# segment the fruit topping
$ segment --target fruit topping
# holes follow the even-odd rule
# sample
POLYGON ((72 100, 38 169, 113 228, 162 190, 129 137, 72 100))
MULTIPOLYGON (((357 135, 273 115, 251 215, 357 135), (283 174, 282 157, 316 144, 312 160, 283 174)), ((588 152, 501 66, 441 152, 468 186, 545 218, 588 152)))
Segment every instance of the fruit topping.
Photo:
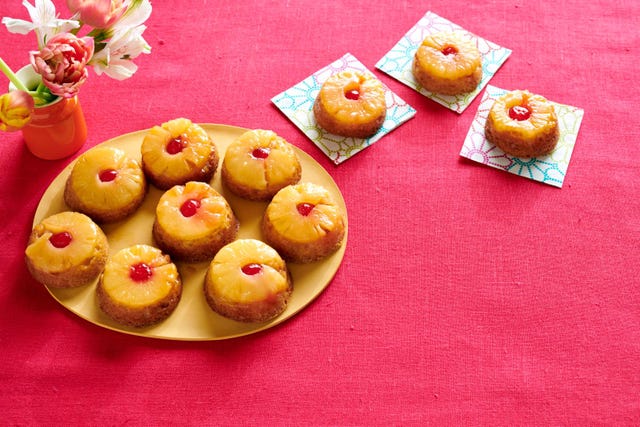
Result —
POLYGON ((56 233, 51 235, 49 239, 50 243, 55 247, 60 249, 68 246, 72 242, 72 237, 70 233, 65 231, 65 232, 56 233))
POLYGON ((183 203, 180 207, 180 211, 184 217, 190 217, 196 214, 197 211, 201 204, 200 200, 196 199, 189 199, 183 203))
POLYGON ((265 159, 269 156, 270 150, 269 148, 264 147, 260 147, 254 149, 251 154, 254 158, 259 159, 265 159))
POLYGON ((445 46, 441 51, 445 56, 452 55, 454 55, 458 53, 458 50, 453 46, 445 46))
POLYGON ((152 268, 148 264, 141 262, 142 263, 135 264, 130 266, 129 275, 132 280, 136 282, 144 282, 150 279, 153 273, 152 268))
POLYGON ((186 145, 187 139, 185 135, 181 135, 171 140, 166 146, 166 150, 168 154, 174 155, 179 153, 184 149, 186 145))
POLYGON ((299 213, 304 216, 308 216, 311 212, 313 209, 315 205, 309 203, 303 202, 304 203, 299 203, 296 207, 299 213))
POLYGON ((241 269, 243 273, 250 276, 258 274, 262 271, 262 265, 260 264, 255 263, 251 263, 242 267, 241 269))
POLYGON ((116 170, 112 169, 105 169, 99 173, 99 178, 101 182, 109 182, 113 181, 117 177, 118 173, 116 170))
POLYGON ((354 100, 358 100, 360 96, 360 92, 358 90, 354 89, 346 92, 345 91, 345 96, 347 99, 354 100))
POLYGON ((509 108, 509 117, 514 120, 521 121, 527 120, 531 116, 531 111, 528 106, 524 105, 517 105, 509 108))

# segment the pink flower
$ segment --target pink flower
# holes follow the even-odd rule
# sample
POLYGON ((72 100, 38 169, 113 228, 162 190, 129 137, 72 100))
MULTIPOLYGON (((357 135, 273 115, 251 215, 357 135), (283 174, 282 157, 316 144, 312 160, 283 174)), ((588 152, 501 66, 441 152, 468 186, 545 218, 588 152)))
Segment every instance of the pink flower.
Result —
POLYGON ((69 9, 72 13, 79 13, 80 19, 83 23, 96 28, 107 28, 120 18, 127 8, 124 0, 67 0, 66 2, 69 9))
POLYGON ((18 130, 28 124, 31 119, 31 115, 34 107, 34 100, 27 92, 15 90, 0 96, 0 130, 9 132, 18 130))
POLYGON ((70 98, 76 95, 88 76, 87 64, 94 52, 94 40, 90 37, 79 38, 69 33, 62 33, 53 37, 41 51, 31 51, 31 63, 36 71, 42 76, 43 82, 54 95, 70 98))

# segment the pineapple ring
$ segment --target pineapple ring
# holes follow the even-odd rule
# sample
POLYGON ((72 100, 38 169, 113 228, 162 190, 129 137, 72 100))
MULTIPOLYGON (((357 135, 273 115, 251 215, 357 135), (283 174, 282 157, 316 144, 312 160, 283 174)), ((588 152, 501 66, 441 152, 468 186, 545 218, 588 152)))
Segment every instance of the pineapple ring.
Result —
POLYGON ((385 90, 381 82, 371 74, 354 71, 344 70, 333 75, 324 82, 314 103, 313 110, 315 118, 319 126, 332 133, 343 136, 361 138, 366 138, 372 136, 381 128, 386 116, 386 109, 385 90))
POLYGON ((506 153, 518 157, 526 158, 543 156, 550 153, 556 147, 559 137, 558 122, 554 107, 547 99, 540 95, 533 94, 525 90, 516 90, 505 94, 497 99, 491 107, 485 126, 485 135, 488 141, 502 149, 506 153))
POLYGON ((144 137, 141 148, 142 160, 142 166, 150 182, 160 189, 166 190, 175 185, 182 185, 189 181, 210 181, 215 173, 219 162, 219 155, 215 144, 203 128, 187 119, 183 118, 177 118, 164 123, 160 126, 154 126, 144 137))
POLYGON ((177 260, 196 261, 203 261, 210 258, 223 246, 236 238, 239 227, 239 223, 229 204, 224 197, 208 184, 196 181, 189 181, 184 186, 176 185, 161 195, 156 207, 156 215, 152 230, 152 234, 157 246, 177 260), (197 202, 197 207, 185 215, 183 210, 185 205, 193 201, 197 202))
POLYGON ((132 214, 137 210, 144 200, 147 188, 147 182, 143 171, 138 161, 130 157, 121 149, 107 146, 99 146, 91 149, 80 156, 74 165, 65 184, 64 195, 64 200, 71 209, 85 214, 98 223, 109 223, 121 220, 132 214))
POLYGON ((265 211, 261 224, 261 229, 266 242, 278 251, 285 260, 300 263, 313 262, 326 257, 336 251, 340 246, 345 234, 345 220, 344 215, 327 190, 319 185, 308 182, 285 187, 276 194, 265 211))
POLYGON ((255 239, 239 239, 223 247, 216 255, 209 265, 205 276, 204 291, 207 302, 212 310, 224 316, 238 321, 249 322, 255 322, 266 321, 279 315, 285 310, 293 287, 292 279, 285 262, 274 249, 262 241, 255 239))
POLYGON ((25 251, 25 261, 28 269, 34 278, 44 285, 57 288, 69 288, 83 286, 96 279, 102 272, 107 261, 109 247, 107 238, 101 228, 87 216, 77 212, 65 211, 47 217, 34 227, 30 236, 28 245, 25 251), (55 246, 54 238, 66 234, 65 242, 55 246))
POLYGON ((122 324, 139 328, 149 326, 164 320, 172 314, 181 299, 182 291, 182 281, 176 266, 166 254, 162 253, 160 249, 144 244, 139 244, 120 249, 108 261, 98 283, 96 293, 100 309, 112 319, 122 324), (135 277, 133 271, 143 264, 146 277, 135 277))
POLYGON ((301 166, 300 161, 291 144, 271 130, 255 129, 244 133, 227 147, 221 169, 221 178, 224 185, 232 192, 240 197, 256 201, 268 201, 282 188, 288 185, 297 183, 301 178, 301 166))
POLYGON ((449 95, 454 95, 469 92, 476 88, 482 77, 482 61, 480 53, 474 42, 465 37, 461 32, 441 32, 429 36, 425 38, 416 52, 413 63, 412 70, 414 77, 421 86, 431 92, 449 95))

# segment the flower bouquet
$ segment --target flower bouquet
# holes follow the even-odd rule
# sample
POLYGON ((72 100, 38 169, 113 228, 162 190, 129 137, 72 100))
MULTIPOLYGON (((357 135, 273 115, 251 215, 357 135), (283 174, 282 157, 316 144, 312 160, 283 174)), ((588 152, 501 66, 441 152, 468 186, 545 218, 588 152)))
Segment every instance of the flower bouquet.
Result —
POLYGON ((2 22, 10 33, 27 34, 33 31, 36 37, 37 49, 29 52, 31 65, 16 73, 0 58, 0 70, 11 81, 11 91, 0 96, 0 131, 16 131, 28 126, 39 107, 46 106, 59 100, 74 99, 89 76, 89 67, 98 75, 104 74, 118 80, 129 78, 136 72, 137 67, 133 60, 143 53, 148 54, 151 49, 142 36, 146 28, 144 23, 150 16, 152 9, 150 0, 65 0, 71 15, 70 19, 60 19, 52 0, 35 0, 34 6, 27 0, 22 2, 32 21, 3 17, 2 22))

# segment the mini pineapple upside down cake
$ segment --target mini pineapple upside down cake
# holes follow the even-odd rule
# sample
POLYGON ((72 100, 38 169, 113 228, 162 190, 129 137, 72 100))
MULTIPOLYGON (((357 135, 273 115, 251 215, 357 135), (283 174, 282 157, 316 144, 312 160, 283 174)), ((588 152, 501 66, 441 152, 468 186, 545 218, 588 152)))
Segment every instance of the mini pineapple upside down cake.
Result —
POLYGON ((160 189, 165 190, 175 185, 182 185, 189 181, 199 181, 208 182, 213 178, 219 162, 219 155, 216 145, 207 132, 200 126, 184 118, 177 118, 164 123, 160 126, 155 126, 148 131, 143 140, 141 148, 142 158, 142 167, 150 182, 160 189))
POLYGON ((300 180, 302 171, 300 161, 292 145, 274 132, 269 130, 256 129, 245 132, 228 146, 222 163, 221 174, 222 183, 232 192, 242 198, 255 201, 268 201, 283 187, 296 183, 300 180))
POLYGON ((426 37, 422 42, 415 54, 412 68, 413 76, 422 87, 431 92, 447 95, 456 95, 472 91, 478 86, 482 77, 482 59, 476 44, 459 32, 440 32, 426 37))
POLYGON ((279 252, 285 260, 298 263, 305 263, 314 262, 327 257, 339 249, 346 233, 346 221, 345 214, 333 198, 327 189, 317 184, 309 183, 303 183, 285 187, 276 194, 265 210, 261 224, 261 231, 266 242, 279 252))
POLYGON ((212 310, 225 317, 242 322, 262 322, 270 320, 278 316, 286 309, 293 287, 293 283, 285 262, 275 250, 265 243, 256 239, 239 239, 223 247, 216 255, 210 264, 205 275, 204 292, 208 304, 212 310))
POLYGON ((67 180, 64 191, 64 200, 71 209, 86 214, 98 223, 110 223, 124 219, 134 213, 143 202, 146 194, 147 186, 145 175, 138 161, 126 155, 124 151, 118 148, 107 146, 99 146, 91 149, 80 156, 75 163, 67 180))
POLYGON ((95 280, 102 272, 107 261, 109 246, 105 235, 98 225, 86 215, 76 212, 66 211, 47 217, 34 227, 30 236, 28 245, 25 251, 25 259, 28 270, 35 279, 44 285, 57 288, 67 288, 83 286, 95 280))
POLYGON ((121 249, 110 258, 98 283, 96 293, 99 307, 106 314, 115 321, 124 325, 140 328, 157 324, 170 316, 178 305, 182 294, 182 282, 176 266, 166 254, 162 253, 160 249, 147 245, 140 244, 121 249))
POLYGON ((496 145, 506 153, 518 157, 527 158, 544 156, 552 152, 555 148, 559 139, 559 130, 558 121, 553 104, 541 95, 533 94, 525 90, 516 90, 507 93, 496 100, 490 110, 485 125, 485 135, 488 141, 496 145))
POLYGON ((212 258, 220 248, 236 238, 240 224, 226 199, 207 183, 192 181, 182 185, 177 185, 168 190, 161 196, 156 208, 156 215, 152 230, 153 237, 158 247, 166 252, 176 259, 191 262, 202 261, 212 258))
POLYGON ((329 77, 323 84, 313 106, 313 113, 318 125, 331 133, 347 137, 362 138, 368 138, 377 133, 382 126, 386 117, 386 108, 385 89, 381 82, 371 74, 358 71, 344 70, 329 77))

